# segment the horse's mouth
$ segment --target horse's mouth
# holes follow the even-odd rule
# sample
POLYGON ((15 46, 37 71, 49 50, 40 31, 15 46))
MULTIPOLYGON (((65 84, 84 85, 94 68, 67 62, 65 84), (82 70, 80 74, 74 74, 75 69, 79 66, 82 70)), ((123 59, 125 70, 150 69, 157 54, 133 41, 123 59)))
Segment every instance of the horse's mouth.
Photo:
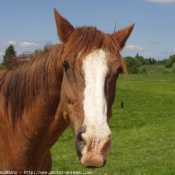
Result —
POLYGON ((82 166, 86 168, 99 168, 105 166, 106 162, 106 156, 109 150, 110 150, 111 144, 111 139, 110 137, 105 140, 106 141, 101 142, 93 141, 93 140, 86 142, 86 137, 84 140, 84 132, 81 132, 77 134, 75 142, 76 149, 77 155, 82 166))
POLYGON ((103 163, 104 164, 100 167, 91 166, 85 167, 88 168, 92 169, 97 168, 101 168, 105 166, 107 161, 106 159, 103 163))

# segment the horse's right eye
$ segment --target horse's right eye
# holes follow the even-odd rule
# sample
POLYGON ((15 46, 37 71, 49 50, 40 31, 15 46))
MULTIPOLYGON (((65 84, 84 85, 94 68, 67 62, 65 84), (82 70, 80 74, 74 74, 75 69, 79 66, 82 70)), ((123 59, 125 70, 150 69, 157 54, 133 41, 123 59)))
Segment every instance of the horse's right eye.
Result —
POLYGON ((68 61, 64 60, 62 64, 64 68, 66 71, 70 69, 70 67, 68 61))

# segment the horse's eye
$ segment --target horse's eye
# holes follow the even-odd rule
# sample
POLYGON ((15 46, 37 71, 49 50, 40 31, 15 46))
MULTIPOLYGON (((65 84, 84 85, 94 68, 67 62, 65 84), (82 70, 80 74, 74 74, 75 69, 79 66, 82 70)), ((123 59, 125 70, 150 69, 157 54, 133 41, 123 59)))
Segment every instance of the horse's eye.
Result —
POLYGON ((118 73, 122 73, 123 71, 122 65, 121 67, 120 65, 117 71, 118 73))
POLYGON ((68 61, 64 60, 64 62, 62 64, 64 68, 66 71, 70 69, 70 67, 68 61))

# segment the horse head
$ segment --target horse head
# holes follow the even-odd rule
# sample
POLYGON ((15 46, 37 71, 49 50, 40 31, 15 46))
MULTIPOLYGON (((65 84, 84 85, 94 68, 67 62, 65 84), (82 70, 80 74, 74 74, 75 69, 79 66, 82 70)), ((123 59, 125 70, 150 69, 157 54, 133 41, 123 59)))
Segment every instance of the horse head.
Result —
POLYGON ((64 46, 62 58, 62 63, 64 71, 61 92, 61 99, 59 107, 62 111, 63 116, 70 124, 73 129, 75 136, 75 147, 81 164, 85 167, 101 167, 105 165, 107 155, 111 147, 112 135, 109 125, 109 121, 112 115, 112 105, 114 101, 116 87, 116 83, 119 73, 127 71, 124 63, 120 54, 121 49, 123 48, 135 25, 133 24, 112 34, 107 34, 93 27, 81 27, 75 28, 64 18, 60 15, 56 9, 54 11, 58 35, 64 46))

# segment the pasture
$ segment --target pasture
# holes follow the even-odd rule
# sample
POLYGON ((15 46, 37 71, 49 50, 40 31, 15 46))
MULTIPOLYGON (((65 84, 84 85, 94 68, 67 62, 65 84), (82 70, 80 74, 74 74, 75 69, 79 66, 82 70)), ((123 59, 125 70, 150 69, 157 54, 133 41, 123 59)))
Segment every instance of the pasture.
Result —
POLYGON ((112 136, 113 140, 112 149, 109 153, 106 166, 99 169, 84 169, 79 164, 75 149, 73 133, 70 128, 67 129, 52 149, 53 163, 52 171, 53 170, 69 174, 81 174, 106 175, 149 175, 169 175, 175 174, 175 75, 171 74, 150 74, 146 75, 130 75, 130 82, 125 79, 124 75, 120 75, 117 85, 117 89, 115 101, 113 108, 113 116, 110 122, 110 127, 113 134, 112 136), (124 108, 119 107, 122 100, 124 103, 124 108))
POLYGON ((156 65, 144 65, 139 68, 140 69, 144 67, 145 67, 148 74, 161 74, 165 71, 170 72, 171 68, 165 68, 165 65, 160 65, 154 64, 156 65))

